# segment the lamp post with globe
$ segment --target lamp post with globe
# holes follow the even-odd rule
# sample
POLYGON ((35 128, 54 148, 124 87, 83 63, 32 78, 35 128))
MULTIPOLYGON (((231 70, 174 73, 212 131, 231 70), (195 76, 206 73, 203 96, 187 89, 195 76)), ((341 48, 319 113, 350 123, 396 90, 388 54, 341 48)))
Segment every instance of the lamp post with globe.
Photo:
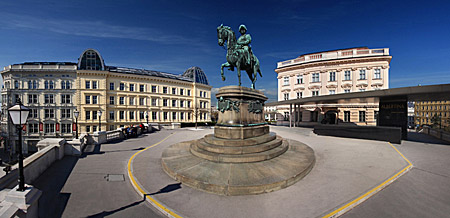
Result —
POLYGON ((74 116, 76 120, 76 127, 75 125, 76 129, 76 139, 78 139, 78 124, 79 110, 78 112, 75 108, 74 115, 74 116))
POLYGON ((13 106, 8 109, 8 112, 11 118, 13 124, 17 127, 18 133, 18 138, 19 144, 18 148, 19 152, 18 156, 19 166, 19 187, 16 191, 25 191, 25 183, 24 174, 23 163, 22 142, 22 134, 23 126, 26 122, 30 111, 27 107, 23 106, 19 98, 17 101, 16 105, 13 106))
POLYGON ((101 130, 101 121, 102 111, 100 110, 98 111, 99 121, 99 133, 101 130))

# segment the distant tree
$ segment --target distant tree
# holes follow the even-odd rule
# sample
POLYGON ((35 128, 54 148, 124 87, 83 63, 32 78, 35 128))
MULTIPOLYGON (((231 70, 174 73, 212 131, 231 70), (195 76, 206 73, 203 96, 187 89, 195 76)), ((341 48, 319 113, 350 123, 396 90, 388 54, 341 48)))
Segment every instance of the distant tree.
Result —
POLYGON ((431 117, 431 122, 434 128, 436 128, 440 126, 442 119, 441 121, 441 117, 436 114, 438 113, 434 114, 432 118, 431 117))
POLYGON ((195 129, 197 129, 197 122, 198 118, 200 115, 200 109, 198 105, 197 104, 194 108, 193 106, 193 114, 195 121, 195 129))

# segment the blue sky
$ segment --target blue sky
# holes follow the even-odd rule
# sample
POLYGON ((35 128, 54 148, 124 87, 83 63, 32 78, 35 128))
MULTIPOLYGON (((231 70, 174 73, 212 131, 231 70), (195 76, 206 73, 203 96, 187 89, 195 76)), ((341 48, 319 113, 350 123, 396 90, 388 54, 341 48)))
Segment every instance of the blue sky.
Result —
MULTIPOLYGON (((271 100, 276 100, 277 84, 275 69, 277 62, 294 58, 305 53, 361 46, 372 48, 380 48, 389 47, 392 57, 390 72, 390 88, 409 86, 450 83, 450 3, 446 1, 318 1, 295 0, 289 1, 280 0, 274 1, 166 1, 70 0, 31 1, 7 0, 0 2, 0 66, 31 61, 65 61, 76 62, 80 54, 87 48, 97 49, 102 55, 106 65, 142 68, 179 74, 192 66, 200 66, 205 72, 213 88, 237 84, 236 72, 226 71, 227 80, 223 83, 220 78, 220 65, 225 62, 225 50, 218 46, 216 28, 222 23, 233 28, 236 32, 239 25, 244 22, 252 36, 252 49, 261 62, 262 78, 258 78, 257 88, 263 89, 271 100)), ((243 75, 242 79, 244 86, 249 86, 250 82, 247 76, 243 75)))

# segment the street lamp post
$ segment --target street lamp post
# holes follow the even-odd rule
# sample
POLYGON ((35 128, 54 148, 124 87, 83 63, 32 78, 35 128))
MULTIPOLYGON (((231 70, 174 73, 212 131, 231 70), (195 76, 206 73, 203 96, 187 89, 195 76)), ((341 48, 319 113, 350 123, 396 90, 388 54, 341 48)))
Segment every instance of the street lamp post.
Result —
POLYGON ((98 111, 99 121, 99 133, 101 130, 101 119, 102 111, 100 110, 98 111))
POLYGON ((148 121, 149 116, 148 112, 146 112, 146 116, 147 124, 147 126, 149 122, 148 121))
POLYGON ((76 121, 76 139, 78 139, 78 124, 79 110, 78 112, 75 108, 74 114, 76 121))
POLYGON ((28 116, 30 110, 27 107, 23 106, 19 98, 17 101, 16 105, 15 105, 8 109, 8 112, 11 118, 13 124, 16 125, 17 129, 19 133, 18 139, 19 143, 19 152, 18 156, 19 162, 19 187, 16 191, 25 191, 25 183, 23 167, 23 163, 22 142, 22 133, 23 125, 26 123, 28 116))

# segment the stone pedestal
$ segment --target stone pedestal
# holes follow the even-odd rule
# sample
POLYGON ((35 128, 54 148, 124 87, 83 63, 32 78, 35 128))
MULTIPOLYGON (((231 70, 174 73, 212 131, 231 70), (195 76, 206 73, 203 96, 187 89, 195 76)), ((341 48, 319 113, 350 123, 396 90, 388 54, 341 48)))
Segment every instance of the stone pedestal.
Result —
POLYGON ((310 147, 300 142, 284 139, 269 131, 269 126, 265 123, 263 111, 264 103, 267 99, 261 91, 239 86, 229 86, 220 88, 217 94, 219 115, 218 122, 214 129, 214 134, 197 140, 179 143, 171 146, 164 151, 162 157, 163 168, 168 175, 184 184, 197 189, 221 195, 241 195, 265 193, 281 189, 293 184, 308 174, 315 162, 314 152, 310 147))
POLYGON ((18 186, 17 186, 9 191, 5 197, 4 201, 10 203, 22 211, 23 211, 24 215, 19 215, 19 217, 36 218, 38 217, 38 201, 42 193, 43 192, 29 185, 27 185, 26 190, 21 192, 22 191, 17 191, 18 186))

